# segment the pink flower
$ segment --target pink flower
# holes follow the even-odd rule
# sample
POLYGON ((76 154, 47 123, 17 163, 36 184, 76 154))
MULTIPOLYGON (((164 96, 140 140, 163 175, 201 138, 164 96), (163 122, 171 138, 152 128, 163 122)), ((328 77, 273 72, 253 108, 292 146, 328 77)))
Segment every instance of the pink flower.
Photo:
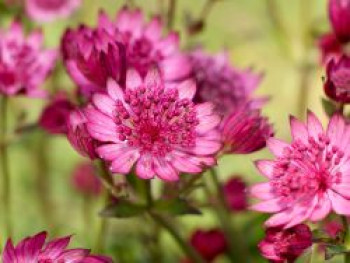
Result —
POLYGON ((201 50, 196 50, 189 54, 193 65, 193 70, 196 81, 197 81, 198 91, 195 97, 195 101, 200 102, 211 102, 215 105, 215 109, 220 115, 225 117, 242 105, 247 104, 248 101, 252 107, 256 108, 262 105, 265 99, 254 99, 251 103, 253 91, 258 87, 262 77, 261 74, 255 74, 250 71, 252 70, 240 70, 233 67, 229 64, 227 53, 223 52, 214 56, 206 54, 201 50))
POLYGON ((102 187, 101 180, 97 177, 95 169, 92 163, 90 162, 85 162, 77 165, 73 171, 72 182, 73 185, 76 190, 81 193, 88 196, 97 196, 101 193, 102 187))
POLYGON ((54 67, 57 56, 56 50, 46 50, 42 49, 42 34, 38 31, 33 32, 26 39, 21 26, 19 22, 13 22, 8 32, 0 31, 0 94, 11 96, 22 94, 31 97, 41 97, 45 95, 45 91, 39 89, 39 88, 54 67))
POLYGON ((80 89, 81 94, 89 98, 92 93, 103 90, 105 88, 108 78, 112 78, 118 82, 121 83, 125 82, 126 66, 124 46, 120 43, 113 33, 109 33, 103 26, 102 22, 105 15, 101 13, 98 27, 95 29, 91 29, 85 26, 81 26, 76 30, 67 30, 62 40, 62 51, 65 65, 69 74, 78 85, 80 89))
POLYGON ((343 225, 339 222, 334 220, 326 223, 324 227, 325 232, 332 238, 336 238, 339 232, 343 231, 343 225))
POLYGON ((231 178, 224 184, 223 189, 227 204, 232 211, 243 211, 247 209, 247 201, 246 184, 240 177, 236 176, 231 178))
POLYGON ((262 117, 259 109, 251 109, 249 105, 247 105, 238 108, 226 117, 222 122, 220 126, 220 130, 222 138, 224 145, 224 152, 229 153, 242 154, 246 154, 254 152, 260 150, 266 146, 266 140, 272 136, 273 136, 273 130, 272 125, 268 123, 268 119, 266 117, 262 117))
POLYGON ((321 63, 326 64, 333 59, 338 60, 336 59, 340 58, 343 52, 343 48, 341 43, 337 40, 337 38, 334 33, 328 33, 321 36, 318 41, 318 45, 319 49, 321 52, 321 63))
POLYGON ((340 42, 345 43, 349 41, 350 41, 350 1, 348 0, 329 0, 329 16, 333 29, 334 32, 340 42))
POLYGON ((128 70, 126 81, 126 89, 124 90, 113 80, 108 81, 106 94, 95 94, 92 99, 93 103, 86 110, 88 122, 87 127, 92 137, 104 144, 97 149, 99 156, 103 159, 111 163, 110 170, 115 173, 128 174, 135 163, 137 177, 149 180, 155 176, 167 181, 175 181, 179 179, 179 172, 192 173, 200 173, 205 166, 215 165, 215 155, 221 147, 219 135, 214 130, 220 121, 219 117, 213 113, 213 106, 209 103, 195 105, 192 101, 197 86, 191 81, 185 81, 178 85, 169 87, 163 83, 158 71, 154 69, 149 71, 144 79, 134 70, 128 70))
POLYGON ((334 59, 327 63, 327 77, 326 81, 324 85, 324 90, 327 96, 337 102, 346 103, 350 103, 350 57, 343 56, 336 61, 334 59))
POLYGON ((54 134, 67 134, 67 123, 70 113, 74 109, 74 105, 68 100, 64 94, 58 94, 44 109, 39 120, 39 125, 45 130, 49 133, 54 134))
POLYGON ((267 142, 267 146, 276 157, 274 160, 261 160, 256 163, 258 170, 270 180, 265 183, 261 183, 252 187, 251 194, 263 201, 251 207, 254 210, 263 212, 276 213, 265 223, 269 227, 279 226, 283 225, 287 228, 294 226, 306 220, 310 220, 314 222, 321 221, 332 211, 340 215, 350 215, 349 167, 347 161, 350 156, 349 139, 350 141, 350 128, 345 122, 344 118, 337 114, 333 115, 325 132, 320 122, 313 113, 308 111, 307 126, 291 116, 291 129, 293 140, 291 144, 271 137, 267 142))
POLYGON ((211 230, 198 230, 193 233, 190 240, 191 245, 196 249, 206 262, 211 262, 217 257, 222 254, 226 252, 227 248, 227 243, 223 232, 219 229, 213 229, 211 230))
POLYGON ((16 246, 14 246, 11 239, 8 240, 4 249, 2 257, 2 262, 7 263, 22 262, 20 263, 43 262, 60 262, 93 263, 112 263, 111 259, 106 257, 90 255, 90 251, 86 249, 66 249, 69 243, 71 238, 70 236, 56 239, 45 243, 47 232, 41 232, 34 236, 25 238, 16 246))
POLYGON ((264 257, 274 263, 294 262, 304 251, 312 245, 312 234, 310 229, 306 224, 301 224, 289 229, 273 228, 268 228, 266 231, 266 236, 259 244, 259 249, 263 257, 264 257))
POLYGON ((81 4, 81 0, 26 0, 25 4, 26 6, 26 11, 29 17, 34 20, 40 22, 50 22, 55 20, 59 18, 65 18, 71 15, 81 4))
POLYGON ((80 153, 83 156, 93 159, 97 158, 96 147, 100 144, 91 137, 87 130, 87 125, 86 127, 87 120, 85 114, 83 110, 76 110, 71 112, 67 125, 68 132, 67 133, 67 137, 69 141, 76 151, 80 153))

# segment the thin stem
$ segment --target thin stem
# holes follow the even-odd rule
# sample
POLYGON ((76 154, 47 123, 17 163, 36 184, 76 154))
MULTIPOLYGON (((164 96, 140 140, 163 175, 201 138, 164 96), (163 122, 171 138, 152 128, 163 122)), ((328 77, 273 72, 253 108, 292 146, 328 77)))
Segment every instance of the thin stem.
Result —
POLYGON ((312 71, 312 67, 309 65, 304 64, 299 67, 300 82, 300 86, 298 102, 298 117, 303 120, 307 107, 308 107, 309 91, 309 83, 312 71))
POLYGON ((146 199, 148 207, 150 207, 151 208, 153 203, 152 190, 151 185, 151 181, 149 180, 145 180, 145 191, 146 199))
POLYGON ((3 179, 3 205, 4 209, 3 212, 4 220, 4 224, 6 232, 5 233, 5 237, 7 238, 12 236, 12 218, 11 195, 11 190, 10 175, 9 164, 8 149, 8 145, 6 141, 7 132, 7 118, 8 98, 5 96, 1 97, 0 122, 0 143, 1 143, 0 147, 1 155, 0 159, 2 169, 3 179))
MULTIPOLYGON (((341 217, 345 233, 344 234, 344 244, 348 251, 350 248, 350 228, 347 217, 343 216, 341 217)), ((345 255, 344 253, 344 263, 350 263, 350 253, 346 253, 345 255)))
POLYGON ((207 0, 205 4, 204 5, 199 17, 199 20, 203 21, 207 18, 209 14, 212 9, 212 8, 217 1, 218 0, 207 0))
POLYGON ((217 172, 215 168, 211 168, 210 173, 213 183, 216 189, 216 193, 218 201, 217 206, 214 207, 217 211, 218 218, 224 230, 226 238, 229 248, 228 255, 230 258, 231 262, 238 262, 244 258, 244 256, 248 257, 248 253, 244 253, 244 244, 242 244, 243 240, 244 240, 238 230, 234 228, 230 218, 228 206, 220 183, 219 181, 217 172))
POLYGON ((191 262, 198 263, 205 263, 205 262, 195 249, 184 240, 182 236, 178 233, 177 229, 165 218, 162 216, 152 212, 149 212, 149 214, 154 221, 165 229, 172 237, 177 243, 183 251, 189 258, 191 262))
POLYGON ((92 218, 92 199, 89 197, 91 196, 85 195, 87 196, 83 196, 82 213, 84 224, 84 231, 85 237, 88 241, 90 245, 91 243, 91 236, 92 218))
POLYGON ((175 21, 176 4, 176 0, 169 0, 168 12, 167 17, 167 27, 169 31, 173 29, 174 19, 175 21))

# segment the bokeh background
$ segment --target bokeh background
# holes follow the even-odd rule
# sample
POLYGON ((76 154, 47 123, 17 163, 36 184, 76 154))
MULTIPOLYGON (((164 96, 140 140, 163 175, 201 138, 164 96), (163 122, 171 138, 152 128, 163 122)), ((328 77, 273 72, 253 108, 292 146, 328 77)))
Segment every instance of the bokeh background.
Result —
MULTIPOLYGON (((326 11, 326 0, 217 0, 207 19, 203 33, 189 39, 184 32, 184 19, 187 13, 197 17, 206 0, 178 0, 175 28, 181 33, 183 47, 199 44, 214 53, 226 48, 234 65, 243 68, 251 67, 257 72, 264 72, 264 79, 256 94, 268 95, 272 98, 263 110, 274 125, 277 137, 289 140, 289 114, 304 118, 305 112, 300 111, 300 97, 307 98, 307 107, 326 120, 321 104, 323 71, 319 62, 319 53, 317 47, 317 36, 328 30, 329 26, 326 11), (308 72, 305 76, 305 67, 308 72)), ((11 171, 14 212, 15 240, 43 230, 48 230, 51 236, 74 234, 73 246, 96 247, 96 233, 102 221, 97 215, 103 206, 103 197, 86 200, 71 187, 71 175, 75 165, 83 159, 71 147, 64 136, 50 136, 38 129, 17 138, 10 148, 11 171), (83 208, 87 201, 90 207, 90 215, 86 215, 83 208), (47 185, 38 183, 44 176, 47 185)), ((150 255, 149 240, 154 234, 154 228, 143 219, 109 219, 107 223, 105 253, 112 256, 120 262, 153 262, 150 255)), ((99 9, 104 9, 112 18, 125 2, 121 0, 84 0, 82 8, 71 18, 44 25, 35 25, 43 28, 46 45, 53 47, 59 46, 61 36, 67 27, 75 27, 81 23, 95 25, 99 9)), ((258 174, 254 167, 252 160, 269 157, 267 149, 248 156, 226 156, 219 161, 220 177, 222 181, 234 174, 239 174, 249 183, 262 181, 263 177, 258 174)), ((262 222, 266 216, 244 211, 231 216, 241 228, 250 246, 252 255, 256 255, 254 262, 265 262, 257 253, 255 246, 263 235, 262 222)), ((44 101, 14 97, 11 101, 10 120, 21 119, 26 123, 35 123, 44 105, 44 101)), ((203 216, 186 216, 178 220, 182 233, 188 236, 197 227, 206 228, 217 225, 217 220, 210 210, 203 208, 203 216)), ((182 253, 165 233, 160 236, 164 262, 179 262, 182 253)), ((72 90, 74 86, 60 64, 57 74, 48 80, 46 86, 61 89, 72 90)), ((135 0, 134 3, 145 10, 148 15, 157 13, 163 0, 135 0)), ((6 26, 13 17, 4 15, 1 19, 1 26, 6 26)), ((225 262, 223 258, 217 262, 225 262)))

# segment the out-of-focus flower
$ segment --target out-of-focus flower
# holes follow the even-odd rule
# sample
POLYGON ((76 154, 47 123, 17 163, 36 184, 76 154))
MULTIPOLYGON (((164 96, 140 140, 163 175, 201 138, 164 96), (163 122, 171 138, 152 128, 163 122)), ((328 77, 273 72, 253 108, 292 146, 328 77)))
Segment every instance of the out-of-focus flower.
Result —
POLYGON ((304 251, 312 245, 312 233, 310 229, 307 225, 303 224, 299 224, 294 227, 289 229, 273 228, 268 228, 266 231, 266 235, 264 239, 259 243, 259 249, 263 257, 264 257, 274 263, 294 262, 304 251))
POLYGON ((39 120, 39 125, 45 130, 49 133, 54 134, 67 134, 67 123, 70 113, 74 110, 74 105, 68 100, 64 94, 58 94, 44 109, 39 120))
POLYGON ((333 29, 334 32, 339 41, 343 43, 347 43, 350 39, 350 1, 348 0, 329 0, 329 16, 333 29))
POLYGON ((336 238, 339 232, 341 232, 343 229, 343 225, 339 222, 334 220, 325 223, 324 228, 325 232, 332 238, 336 238))
MULTIPOLYGON (((223 232, 219 229, 213 229, 211 230, 198 230, 193 233, 190 240, 191 245, 193 246, 206 262, 211 262, 217 257, 222 254, 226 252, 227 248, 227 243, 223 232)), ((192 261, 187 261, 190 262, 192 261)))
POLYGON ((227 204, 232 211, 243 211, 247 209, 247 198, 246 187, 247 189, 246 183, 240 178, 242 177, 235 176, 231 178, 224 184, 223 189, 227 204))
POLYGON ((321 36, 318 41, 318 46, 321 52, 321 63, 326 64, 333 59, 337 60, 338 59, 342 56, 343 49, 342 45, 338 40, 334 33, 328 33, 321 36))
POLYGON ((241 106, 249 103, 252 108, 257 108, 262 105, 265 99, 252 99, 252 93, 258 86, 262 78, 262 75, 253 73, 249 70, 240 70, 233 67, 229 64, 229 60, 225 51, 214 56, 204 53, 201 49, 191 52, 189 55, 193 65, 193 71, 197 84, 198 90, 196 95, 194 101, 199 102, 211 102, 215 105, 215 109, 221 116, 225 117, 241 106))
POLYGON ((251 188, 252 195, 263 201, 253 206, 253 210, 264 212, 276 213, 266 222, 266 226, 271 227, 284 225, 286 229, 307 220, 315 222, 322 220, 332 211, 340 215, 350 215, 350 200, 348 183, 350 179, 348 171, 349 167, 347 161, 350 156, 349 142, 350 138, 350 128, 345 122, 344 118, 338 114, 333 115, 325 132, 320 122, 313 113, 308 111, 307 126, 291 116, 291 129, 293 140, 290 144, 274 138, 268 139, 267 146, 276 157, 276 160, 262 160, 255 163, 260 172, 268 178, 269 182, 257 184, 251 188))
POLYGON ((346 103, 350 103, 350 57, 344 56, 337 60, 331 60, 327 65, 327 76, 326 81, 324 85, 324 89, 327 96, 337 102, 346 103))
POLYGON ((79 192, 85 195, 90 196, 96 196, 100 194, 102 189, 102 185, 100 179, 97 177, 95 169, 92 163, 90 162, 85 162, 77 165, 74 170, 72 176, 72 183, 75 189, 79 192))
POLYGON ((67 137, 69 141, 74 148, 78 152, 83 156, 93 159, 97 158, 96 149, 99 143, 91 137, 87 130, 86 124, 87 120, 85 114, 83 110, 76 110, 71 112, 67 125, 68 132, 67 133, 67 137))
POLYGON ((221 149, 220 135, 214 130, 220 121, 219 117, 213 113, 213 105, 209 103, 199 104, 193 104, 192 99, 196 91, 195 83, 191 81, 185 81, 176 86, 166 87, 157 69, 149 70, 144 80, 136 70, 128 70, 126 81, 126 89, 124 90, 113 80, 108 81, 106 94, 95 94, 92 99, 92 104, 86 110, 88 122, 87 127, 92 137, 104 144, 97 149, 99 156, 103 159, 111 163, 110 170, 115 173, 128 174, 135 163, 136 165, 135 172, 139 178, 150 179, 156 176, 163 180, 170 181, 177 181, 179 177, 179 172, 192 173, 200 173, 205 166, 211 166, 215 164, 215 154, 221 149))
POLYGON ((220 128, 222 139, 224 146, 224 152, 229 153, 242 154, 246 154, 254 152, 259 150, 266 146, 266 140, 272 136, 273 136, 273 130, 272 125, 268 123, 268 119, 266 117, 262 117, 259 109, 251 109, 249 105, 247 105, 237 109, 227 116, 221 123, 220 128))
POLYGON ((29 17, 34 20, 40 22, 50 22, 55 20, 59 18, 65 18, 71 15, 81 4, 81 0, 25 0, 26 11, 29 17))
POLYGON ((148 24, 144 20, 141 10, 131 10, 124 8, 118 13, 116 22, 112 22, 103 12, 100 13, 98 27, 95 29, 90 29, 86 27, 81 27, 76 31, 68 30, 63 39, 62 46, 65 62, 68 71, 74 80, 81 86, 85 95, 105 88, 107 79, 112 78, 122 86, 124 86, 125 76, 126 69, 135 69, 144 77, 150 67, 155 67, 160 71, 162 76, 165 81, 170 83, 184 79, 190 75, 191 66, 186 56, 179 51, 179 39, 177 34, 173 32, 162 38, 162 32, 163 26, 159 18, 153 18, 148 24))
POLYGON ((0 94, 11 96, 22 94, 31 97, 42 97, 46 95, 45 91, 39 89, 39 87, 47 77, 54 66, 57 56, 57 50, 46 50, 42 48, 42 33, 39 31, 32 32, 26 39, 23 32, 21 24, 15 21, 7 31, 0 31, 0 94))
POLYGON ((112 263, 112 259, 102 256, 98 256, 90 255, 90 251, 87 249, 66 249, 70 241, 71 237, 69 236, 52 240, 53 241, 45 242, 47 236, 47 232, 41 232, 34 236, 28 237, 24 239, 16 246, 14 246, 11 239, 8 240, 4 249, 2 256, 2 262, 7 263, 22 262, 20 263, 43 262, 78 262, 93 263, 91 262, 100 263, 112 263))
MULTIPOLYGON (((67 30, 62 40, 62 51, 65 64, 68 72, 72 78, 79 86, 81 94, 89 98, 92 93, 103 90, 105 88, 108 78, 111 78, 120 83, 125 82, 126 67, 125 54, 123 45, 111 34, 103 27, 102 18, 100 18, 99 28, 91 29, 85 26, 80 27, 76 30, 67 30)), ((100 16, 104 16, 102 13, 100 16)))

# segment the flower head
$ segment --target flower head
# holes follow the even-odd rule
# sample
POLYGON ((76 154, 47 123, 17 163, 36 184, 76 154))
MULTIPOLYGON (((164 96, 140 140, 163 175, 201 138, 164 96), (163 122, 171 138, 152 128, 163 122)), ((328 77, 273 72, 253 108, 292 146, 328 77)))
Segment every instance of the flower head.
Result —
POLYGON ((220 128, 223 144, 224 142, 224 150, 226 153, 245 154, 251 153, 259 150, 266 146, 266 140, 272 136, 273 136, 273 130, 272 125, 268 123, 268 119, 266 117, 262 117, 259 109, 251 109, 249 105, 244 106, 240 107, 226 117, 222 122, 220 128))
POLYGON ((337 102, 346 103, 350 103, 350 57, 343 56, 338 60, 331 60, 327 65, 327 78, 325 83, 324 88, 326 95, 332 99, 337 102))
POLYGON ((22 262, 20 263, 43 262, 63 262, 100 263, 112 263, 111 259, 106 257, 90 255, 90 251, 87 249, 66 249, 69 243, 71 238, 70 236, 55 239, 46 243, 47 232, 42 232, 33 236, 25 238, 16 246, 14 246, 11 239, 8 240, 4 249, 2 257, 2 262, 7 263, 22 262))
POLYGON ((6 31, 0 31, 0 94, 11 96, 22 94, 32 97, 41 97, 46 94, 44 91, 39 89, 39 87, 47 77, 54 66, 57 56, 56 50, 48 50, 42 49, 42 34, 38 31, 32 32, 27 39, 24 35, 21 24, 18 22, 13 22, 10 28, 6 31))
POLYGON ((157 70, 153 69, 149 71, 144 79, 135 70, 129 70, 126 79, 126 87, 124 91, 113 79, 107 83, 107 94, 95 94, 92 99, 92 105, 88 106, 86 113, 88 130, 92 137, 104 144, 97 149, 99 156, 103 159, 111 163, 110 170, 115 173, 128 174, 135 163, 136 165, 136 174, 142 179, 152 179, 155 175, 164 180, 177 181, 179 172, 198 173, 202 171, 203 167, 213 165, 215 161, 214 156, 221 147, 219 134, 214 130, 220 121, 219 117, 213 113, 213 106, 209 103, 195 105, 192 100, 196 90, 195 84, 191 81, 186 81, 176 86, 170 86, 165 85, 157 70))
POLYGON ((67 137, 69 141, 74 148, 78 152, 83 156, 89 157, 91 159, 97 158, 96 147, 100 144, 91 137, 87 130, 87 125, 86 127, 87 120, 85 114, 83 110, 76 110, 71 112, 67 125, 68 132, 67 133, 67 137))
POLYGON ((333 30, 339 41, 345 43, 349 41, 350 41, 350 1, 348 0, 329 0, 329 16, 333 29, 333 30))
POLYGON ((59 18, 63 18, 67 17, 73 13, 81 4, 81 0, 26 0, 25 3, 26 7, 26 11, 29 17, 34 20, 40 22, 50 22, 59 18))
POLYGON ((231 178, 224 184, 223 189, 227 204, 232 211, 243 211, 247 209, 247 197, 246 188, 247 188, 246 184, 240 177, 236 176, 231 178))
POLYGON ((268 178, 270 182, 258 184, 252 187, 251 194, 263 201, 255 205, 251 209, 264 212, 276 213, 265 224, 270 227, 283 225, 288 228, 307 220, 318 222, 323 219, 332 211, 340 215, 350 215, 349 166, 347 161, 350 156, 349 142, 350 138, 350 128, 345 122, 344 118, 337 114, 333 115, 325 132, 320 122, 314 114, 309 111, 306 125, 291 117, 291 128, 293 140, 290 144, 274 138, 268 139, 267 146, 276 157, 274 160, 263 160, 256 163, 260 172, 268 178))
POLYGON ((268 228, 266 231, 266 235, 264 239, 259 243, 259 249, 263 257, 264 257, 274 263, 294 262, 304 251, 312 245, 312 233, 310 229, 307 225, 303 224, 299 224, 294 227, 289 229, 273 228, 268 228))
POLYGON ((234 68, 229 64, 229 60, 227 54, 223 52, 215 56, 213 56, 206 54, 201 50, 197 50, 189 54, 189 56, 193 65, 193 72, 197 83, 198 89, 195 99, 198 102, 211 102, 215 105, 215 109, 221 116, 225 117, 242 105, 247 104, 248 100, 253 108, 260 106, 264 102, 260 99, 252 101, 252 93, 258 86, 261 80, 261 74, 255 74, 248 70, 241 70, 234 68))
POLYGON ((190 240, 191 245, 192 245, 203 258, 207 262, 212 262, 215 258, 224 253, 227 249, 227 243, 223 232, 219 229, 213 229, 211 230, 198 230, 193 233, 190 240))
POLYGON ((44 109, 39 120, 39 124, 43 129, 52 134, 67 134, 67 123, 70 113, 74 109, 74 105, 67 99, 65 95, 59 93, 44 109))
POLYGON ((321 36, 318 41, 318 46, 321 53, 321 63, 326 64, 333 59, 337 60, 338 59, 342 56, 343 50, 342 44, 340 43, 334 33, 332 32, 333 33, 328 33, 321 36))
POLYGON ((72 176, 72 183, 75 189, 79 192, 85 195, 90 196, 96 196, 100 194, 102 189, 102 185, 100 179, 97 177, 95 169, 92 163, 90 162, 85 162, 77 165, 74 170, 72 176))

